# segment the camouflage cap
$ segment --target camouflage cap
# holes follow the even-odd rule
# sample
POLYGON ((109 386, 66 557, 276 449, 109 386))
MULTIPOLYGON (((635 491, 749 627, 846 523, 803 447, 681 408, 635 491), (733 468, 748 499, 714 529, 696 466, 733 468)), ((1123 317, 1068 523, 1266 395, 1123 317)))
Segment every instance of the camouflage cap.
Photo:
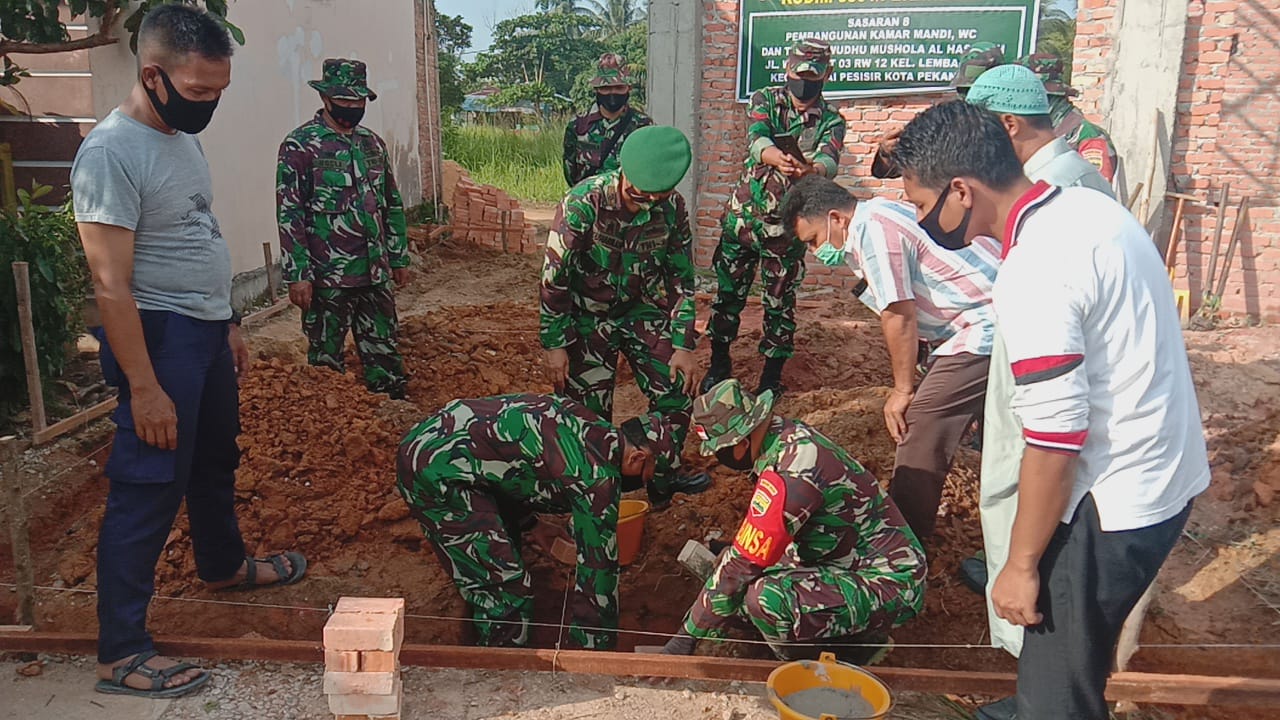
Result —
POLYGON ((756 397, 743 390, 738 380, 731 378, 719 383, 706 393, 695 399, 692 412, 693 429, 702 442, 700 450, 703 455, 711 455, 717 450, 735 445, 749 436, 751 432, 770 417, 775 398, 772 390, 767 390, 756 397))
POLYGON ((1062 59, 1050 53, 1035 53, 1017 60, 1017 64, 1024 66, 1032 70, 1040 79, 1049 95, 1072 97, 1078 95, 1078 91, 1066 84, 1064 80, 1064 65, 1062 59))
POLYGON ((973 44, 967 52, 961 56, 957 70, 950 84, 951 89, 967 89, 987 70, 1005 63, 1005 58, 1003 50, 992 42, 979 42, 973 44))
POLYGON ((677 446, 673 429, 667 419, 661 413, 654 413, 636 418, 655 458, 655 477, 665 477, 675 472, 680 466, 682 448, 677 446))
POLYGON ((824 76, 831 65, 831 52, 830 45, 824 41, 814 38, 807 38, 796 43, 790 50, 785 63, 785 70, 791 74, 812 73, 818 76, 824 76))
POLYGON ((597 66, 597 73, 590 82, 592 88, 615 86, 626 86, 630 87, 633 83, 624 58, 621 54, 607 53, 600 56, 597 66))
POLYGON ((329 58, 323 61, 322 79, 318 81, 309 81, 308 84, 325 96, 336 98, 357 100, 361 99, 376 100, 378 95, 367 86, 367 66, 363 61, 341 58, 329 58))

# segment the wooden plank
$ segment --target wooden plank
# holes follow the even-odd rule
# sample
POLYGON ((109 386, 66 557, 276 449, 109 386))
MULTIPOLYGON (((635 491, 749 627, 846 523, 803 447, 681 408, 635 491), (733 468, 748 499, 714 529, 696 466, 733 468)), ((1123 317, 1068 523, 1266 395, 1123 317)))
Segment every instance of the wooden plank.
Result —
POLYGON ((118 405, 118 398, 109 398, 75 415, 60 421, 33 435, 33 444, 42 445, 83 426, 113 411, 118 405))
POLYGON ((250 325, 259 323, 284 312, 292 307, 292 303, 286 298, 277 302, 273 305, 245 316, 242 319, 242 325, 250 325))
POLYGON ((12 263, 12 270, 15 282, 21 343, 26 372, 26 378, 32 417, 33 432, 38 432, 48 427, 34 331, 29 271, 29 263, 20 261, 12 263))
MULTIPOLYGON (((434 667, 545 672, 555 670, 583 674, 763 682, 779 662, 696 656, 687 657, 573 650, 488 648, 413 644, 402 647, 401 664, 434 667)), ((1280 708, 1280 679, 1122 672, 1113 674, 1106 693, 1109 700, 1178 705, 1202 705, 1280 708)), ((176 656, 223 660, 323 663, 323 648, 319 642, 258 639, 192 638, 161 638, 156 641, 159 651, 176 656)), ((998 697, 1012 693, 1016 677, 1011 673, 890 667, 874 667, 869 669, 895 690, 933 693, 968 694, 998 697)), ((0 652, 45 652, 90 655, 96 651, 96 637, 85 634, 28 632, 6 632, 0 629, 0 652)))

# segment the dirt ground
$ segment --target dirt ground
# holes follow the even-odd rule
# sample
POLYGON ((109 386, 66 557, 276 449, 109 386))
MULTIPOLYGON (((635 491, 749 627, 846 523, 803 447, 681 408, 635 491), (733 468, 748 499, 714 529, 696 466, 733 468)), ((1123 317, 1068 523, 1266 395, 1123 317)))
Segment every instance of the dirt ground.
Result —
MULTIPOLYGON (((273 607, 193 605, 165 597, 215 599, 196 579, 185 517, 179 520, 160 561, 151 628, 161 634, 295 638, 318 636, 326 608, 342 594, 404 595, 408 602, 407 641, 451 643, 467 641, 463 604, 393 488, 393 454, 397 440, 414 423, 452 398, 551 389, 542 375, 535 300, 539 260, 444 244, 429 251, 414 271, 414 282, 401 293, 402 349, 411 377, 409 402, 364 392, 353 354, 346 375, 307 366, 295 310, 251 328, 250 343, 258 358, 241 384, 243 458, 237 485, 241 528, 253 552, 302 549, 311 561, 307 582, 238 598, 273 607)), ((1280 489, 1280 329, 1254 328, 1186 335, 1209 442, 1214 475, 1212 489, 1198 500, 1186 535, 1164 568, 1133 670, 1280 677, 1277 649, 1184 647, 1188 645, 1280 644, 1280 536, 1275 495, 1280 489)), ((796 357, 787 365, 782 413, 807 420, 845 446, 883 481, 888 479, 895 449, 883 425, 881 407, 891 375, 878 324, 856 301, 817 295, 802 302, 796 357)), ((28 457, 25 465, 38 584, 70 592, 42 592, 38 611, 45 630, 93 631, 94 549, 107 484, 99 470, 106 456, 110 425, 103 423, 28 457)), ((897 646, 888 664, 959 669, 1014 670, 1013 659, 988 647, 983 601, 956 580, 958 562, 981 547, 976 500, 978 453, 962 449, 949 478, 937 535, 929 543, 929 584, 924 615, 892 634, 897 646)), ((733 535, 750 494, 745 478, 697 455, 692 444, 685 450, 688 464, 711 471, 716 483, 706 494, 678 498, 670 509, 648 516, 641 555, 621 576, 621 650, 673 632, 699 588, 673 559, 686 540, 733 535)), ((567 569, 531 552, 538 622, 559 622, 567 569)), ((749 304, 734 351, 737 374, 751 384, 759 374, 760 307, 749 304)), ((618 422, 645 409, 645 401, 624 370, 616 402, 618 422)), ((759 646, 703 643, 703 652, 763 657, 759 646)), ((0 543, 0 583, 13 581, 9 548, 0 543)), ((535 644, 554 645, 555 627, 535 628, 535 644)), ((0 592, 0 613, 11 612, 14 600, 0 592)))

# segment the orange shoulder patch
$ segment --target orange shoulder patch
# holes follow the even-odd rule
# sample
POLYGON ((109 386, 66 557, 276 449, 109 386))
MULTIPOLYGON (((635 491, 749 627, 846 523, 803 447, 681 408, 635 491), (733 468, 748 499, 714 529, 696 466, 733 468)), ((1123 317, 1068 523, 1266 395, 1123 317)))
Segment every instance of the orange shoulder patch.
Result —
POLYGON ((754 564, 763 567, 771 566, 779 560, 792 540, 785 523, 786 486, 782 477, 770 470, 760 475, 745 518, 735 538, 734 547, 754 564))

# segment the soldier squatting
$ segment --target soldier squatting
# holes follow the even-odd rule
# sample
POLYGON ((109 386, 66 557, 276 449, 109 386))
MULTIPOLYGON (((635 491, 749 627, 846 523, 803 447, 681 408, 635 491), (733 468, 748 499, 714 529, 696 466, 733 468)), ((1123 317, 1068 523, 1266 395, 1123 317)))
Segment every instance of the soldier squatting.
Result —
MULTIPOLYGON (((725 208, 713 263, 718 286, 710 317, 711 365, 698 384, 691 229, 685 200, 676 189, 693 162, 687 137, 630 107, 631 80, 623 57, 604 55, 594 81, 595 107, 564 130, 564 173, 570 185, 548 237, 540 285, 540 339, 555 392, 455 400, 408 431, 396 457, 397 487, 469 607, 479 644, 527 645, 534 598, 520 547, 555 535, 538 513, 567 514, 576 554, 567 639, 578 648, 612 648, 619 628, 617 513, 623 493, 645 489, 655 506, 708 487, 709 476, 681 473, 681 453, 691 427, 703 454, 744 475, 749 508, 735 537, 662 653, 688 654, 737 630, 763 638, 780 658, 810 657, 828 646, 861 661, 851 646, 887 646, 889 632, 921 612, 937 488, 964 427, 987 406, 986 446, 1004 449, 983 472, 983 522, 988 558, 967 572, 989 599, 996 642, 1020 657, 1018 696, 980 709, 981 718, 1104 718, 1102 691, 1120 624, 1167 554, 1208 474, 1192 389, 1162 266, 1142 228, 1104 192, 1117 158, 1106 135, 1074 109, 1057 60, 1037 55, 1007 66, 999 49, 977 45, 961 60, 953 84, 964 100, 937 104, 885 139, 871 164, 877 177, 901 177, 910 205, 879 199, 864 209, 834 181, 844 148, 844 122, 821 92, 832 68, 829 46, 813 38, 798 41, 787 55, 785 84, 757 91, 750 101, 743 173, 725 208), (774 413, 785 361, 795 351, 796 295, 809 249, 823 265, 846 266, 865 280, 857 295, 881 315, 895 370, 895 391, 884 409, 888 430, 900 441, 914 430, 947 427, 922 478, 884 490, 852 454, 809 426, 774 413), (758 268, 763 282, 765 366, 753 393, 734 377, 729 350, 758 268), (614 425, 612 398, 620 354, 649 401, 649 414, 614 425), (934 367, 916 392, 916 341, 930 338, 934 367), (1095 278, 1069 249, 1074 242, 1112 261, 1095 278), (1067 238, 1068 219, 1088 219, 1089 233, 1067 238), (1141 336, 1156 355, 1121 344, 1141 336), (1046 592, 1077 604, 1037 604, 1046 592), (963 388, 942 378, 971 374, 963 388), (1114 478, 1114 466, 1145 469, 1114 478), (890 273, 872 259, 894 257, 890 273), (1108 602, 1091 602, 1102 582, 1108 602)), ((99 690, 155 697, 176 697, 206 684, 210 672, 158 656, 144 627, 154 561, 185 497, 201 576, 212 589, 248 589, 299 581, 307 569, 301 552, 247 558, 234 518, 236 375, 249 358, 229 301, 230 263, 213 211, 207 169, 197 140, 230 77, 227 31, 198 9, 170 4, 148 14, 139 32, 139 76, 130 97, 85 139, 72 172, 76 215, 103 311, 103 370, 121 390, 114 449, 106 469, 112 485, 99 548, 99 690), (168 172, 187 171, 181 188, 144 182, 145 172, 168 172), (174 243, 206 249, 211 263, 191 265, 174 243), (176 433, 196 422, 225 432, 176 433)), ((372 92, 364 62, 330 58, 315 82, 322 108, 280 145, 277 179, 279 236, 289 297, 302 311, 310 363, 342 371, 347 331, 352 332, 369 390, 405 397, 393 287, 409 279, 405 215, 384 142, 360 123, 372 92)))

